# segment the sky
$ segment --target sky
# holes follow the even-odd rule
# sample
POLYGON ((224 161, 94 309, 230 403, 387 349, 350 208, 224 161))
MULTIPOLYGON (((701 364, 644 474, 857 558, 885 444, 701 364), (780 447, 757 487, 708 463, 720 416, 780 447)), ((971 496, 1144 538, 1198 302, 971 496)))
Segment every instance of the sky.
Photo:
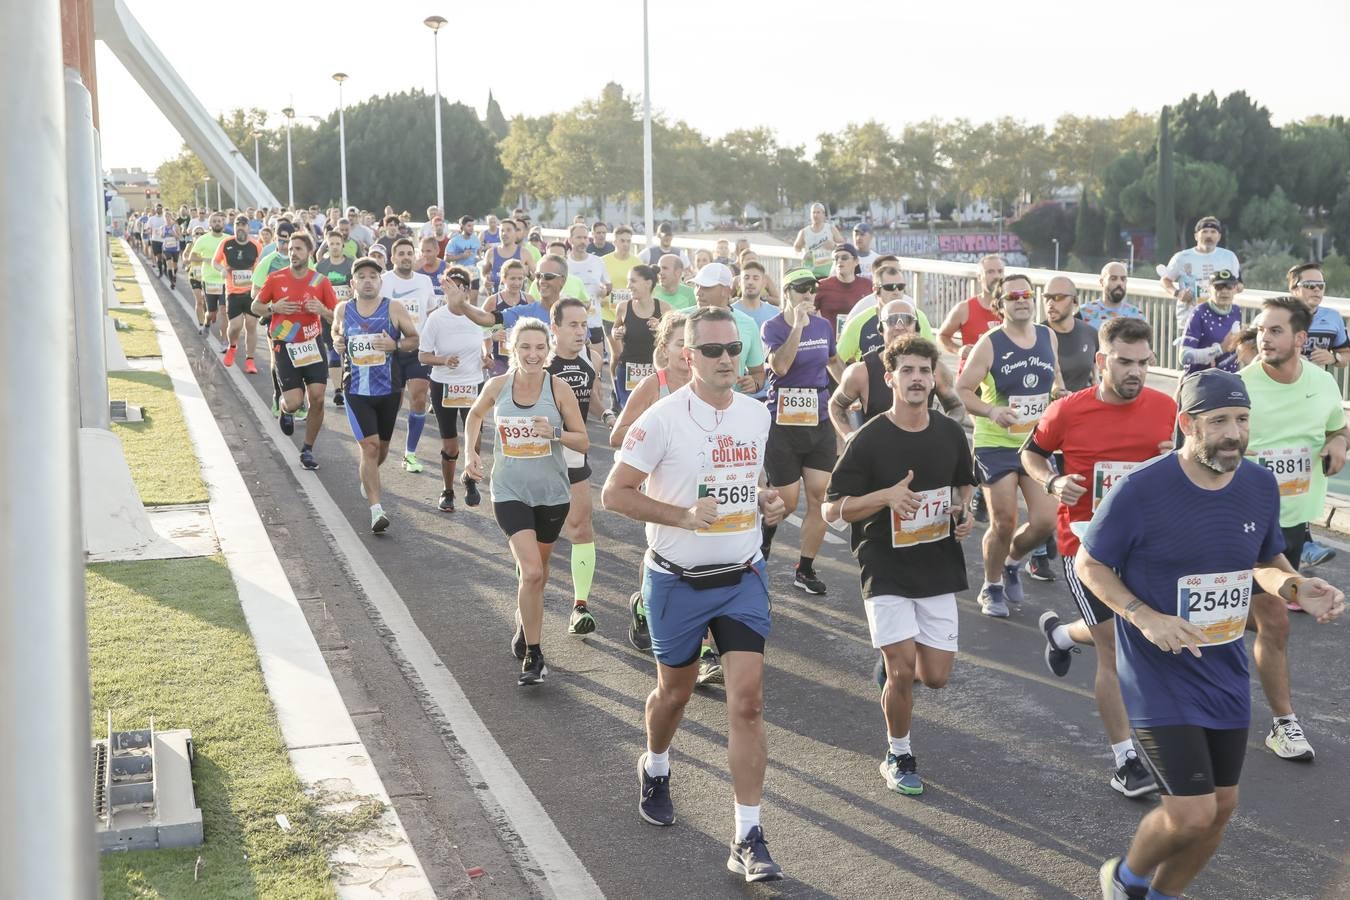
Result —
MULTIPOLYGON (((649 0, 652 109, 714 137, 736 128, 769 125, 782 143, 814 146, 816 136, 873 117, 894 130, 928 118, 989 120, 1006 115, 1050 126, 1061 113, 1112 115, 1134 108, 1152 112, 1193 92, 1246 90, 1279 124, 1317 114, 1350 115, 1350 83, 1339 51, 1350 39, 1350 4, 1343 0, 1309 0, 1296 6, 1297 29, 1289 6, 1262 0, 1137 0, 1127 3, 970 0, 925 3, 866 0, 836 6, 816 0, 649 0)), ((445 0, 333 0, 320 4, 234 0, 216 5, 208 28, 193 6, 177 0, 122 0, 200 101, 214 115, 239 106, 267 108, 280 125, 280 108, 293 104, 299 116, 326 116, 336 109, 339 94, 331 73, 346 71, 345 103, 413 88, 434 89, 433 34, 421 21, 437 13, 451 20, 439 35, 441 93, 483 112, 490 89, 508 118, 569 109, 614 80, 635 96, 642 92, 642 5, 640 0, 600 0, 568 4, 530 0, 473 6, 475 10, 510 9, 512 14, 459 13, 445 0)), ((97 57, 104 166, 153 168, 179 152, 183 140, 101 42, 97 57)))

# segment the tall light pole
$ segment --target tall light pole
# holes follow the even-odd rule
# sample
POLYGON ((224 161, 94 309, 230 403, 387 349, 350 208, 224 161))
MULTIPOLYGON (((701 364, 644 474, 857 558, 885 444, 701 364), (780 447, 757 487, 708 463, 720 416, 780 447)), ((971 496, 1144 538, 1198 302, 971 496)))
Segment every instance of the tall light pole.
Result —
MULTIPOLYGON (((345 132, 344 109, 342 94, 342 86, 348 75, 342 72, 337 72, 331 77, 338 83, 338 101, 340 152, 341 196, 341 205, 342 215, 346 215, 347 205, 347 179, 345 149, 345 132)), ((437 102, 437 110, 439 115, 439 102, 437 102)))
POLYGON ((203 198, 204 200, 203 207, 210 207, 210 201, 209 184, 211 180, 211 176, 208 174, 204 176, 203 183, 203 198))
POLYGON ((440 95, 439 90, 438 30, 448 22, 445 18, 438 16, 429 16, 423 23, 433 31, 435 103, 434 117, 436 146, 436 180, 437 206, 444 212, 445 207, 443 179, 443 162, 440 95))
POLYGON ((293 177, 291 139, 291 124, 296 112, 293 107, 288 106, 281 111, 286 118, 287 166, 288 188, 288 207, 294 210, 293 177))
POLYGON ((240 199, 238 191, 238 171, 239 167, 242 163, 242 156, 237 149, 232 149, 231 153, 234 160, 232 165, 233 179, 232 201, 236 208, 240 208, 240 199))
POLYGON ((1057 272, 1059 268, 1059 240, 1056 238, 1051 238, 1054 248, 1054 268, 1057 272))
POLYGON ((643 0, 643 174, 644 196, 644 220, 646 240, 646 247, 651 247, 654 233, 653 190, 652 145, 649 56, 648 23, 648 1, 643 0))
MULTIPOLYGON (((260 156, 259 149, 260 138, 263 134, 261 130, 253 130, 250 136, 254 139, 255 147, 255 163, 254 168, 258 183, 261 184, 260 156)), ((255 206, 261 207, 261 199, 255 190, 255 206)))

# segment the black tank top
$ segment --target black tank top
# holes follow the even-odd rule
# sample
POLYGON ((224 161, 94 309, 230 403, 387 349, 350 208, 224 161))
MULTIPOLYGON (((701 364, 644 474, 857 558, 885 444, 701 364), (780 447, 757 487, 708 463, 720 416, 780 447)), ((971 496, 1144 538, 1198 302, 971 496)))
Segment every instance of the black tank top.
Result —
MULTIPOLYGON (((623 325, 625 330, 620 361, 647 364, 652 362, 654 351, 655 335, 648 325, 650 318, 640 316, 635 311, 635 304, 630 301, 626 309, 623 325)), ((653 297, 655 312, 653 318, 659 321, 664 311, 662 301, 653 297)))
POLYGON ((861 358, 865 365, 868 379, 868 397, 866 406, 862 409, 862 418, 864 423, 891 408, 893 397, 891 389, 884 380, 885 371, 879 348, 868 352, 861 358))

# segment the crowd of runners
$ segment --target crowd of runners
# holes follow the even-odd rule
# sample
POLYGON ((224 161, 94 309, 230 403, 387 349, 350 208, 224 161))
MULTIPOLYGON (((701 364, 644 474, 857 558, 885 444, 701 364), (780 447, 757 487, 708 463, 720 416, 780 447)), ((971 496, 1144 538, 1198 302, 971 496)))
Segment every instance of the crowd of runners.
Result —
POLYGON ((641 819, 658 826, 675 823, 670 754, 684 709, 697 684, 725 684, 735 831, 726 867, 752 881, 781 878, 759 820, 767 752, 761 695, 771 611, 767 570, 780 523, 803 503, 792 585, 812 596, 831 592, 813 564, 829 527, 849 531, 881 690, 885 748, 879 767, 885 787, 907 796, 923 793, 911 725, 917 687, 944 688, 958 649, 958 595, 969 589, 962 539, 983 524, 979 612, 1000 619, 1024 601, 1022 577, 1055 582, 1057 556, 1073 617, 1044 611, 1044 665, 1062 677, 1084 646, 1095 648, 1095 696, 1111 758, 1104 782, 1127 798, 1161 794, 1124 853, 1101 866, 1104 897, 1179 897, 1215 852, 1234 808, 1252 715, 1245 631, 1255 632, 1251 655, 1273 718, 1264 744, 1281 759, 1311 762, 1315 752, 1292 705, 1288 661, 1291 612, 1328 623, 1344 609, 1341 591, 1298 570, 1331 556, 1309 533, 1350 445, 1339 388, 1329 369, 1350 364, 1350 344, 1340 312, 1321 305, 1326 280, 1316 262, 1291 268, 1288 295, 1266 299, 1248 329, 1234 303, 1241 272, 1213 216, 1196 222, 1195 244, 1159 268, 1160 284, 1174 296, 1183 378, 1172 396, 1146 385, 1159 346, 1142 310, 1127 301, 1127 267, 1114 261, 1101 270, 1099 295, 1086 303, 1062 275, 1039 287, 992 255, 978 262, 978 293, 953 307, 936 329, 907 287, 901 259, 873 251, 868 224, 843 234, 817 205, 793 245, 801 261, 774 279, 746 243, 688 255, 665 224, 640 254, 629 226, 580 221, 551 243, 524 213, 449 221, 433 206, 420 226, 392 210, 147 210, 130 220, 127 237, 172 289, 186 271, 203 339, 219 341, 223 364, 259 376, 254 354, 267 353, 277 425, 288 436, 303 421, 300 464, 314 470, 326 405, 344 411, 359 449, 358 476, 376 534, 394 527, 381 501, 380 468, 407 407, 402 466, 422 472, 419 448, 429 413, 438 429, 442 512, 481 505, 484 489, 517 567, 517 610, 510 642, 520 686, 545 681, 544 592, 557 539, 570 543, 571 635, 585 637, 599 627, 589 604, 597 554, 589 450, 595 434, 618 452, 599 494, 604 511, 645 523, 646 549, 625 614, 629 642, 656 659, 656 684, 646 703, 647 748, 636 764, 641 819))

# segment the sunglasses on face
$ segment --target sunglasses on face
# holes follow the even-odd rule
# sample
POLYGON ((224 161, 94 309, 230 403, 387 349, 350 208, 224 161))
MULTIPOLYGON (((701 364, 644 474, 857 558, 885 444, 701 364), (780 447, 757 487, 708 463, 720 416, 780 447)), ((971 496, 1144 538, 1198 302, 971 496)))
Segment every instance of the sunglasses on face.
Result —
POLYGON ((914 325, 917 321, 917 317, 909 314, 893 314, 888 316, 883 320, 885 325, 893 328, 902 325, 914 325))
POLYGON ((883 283, 879 285, 881 289, 890 292, 903 292, 907 286, 905 282, 892 282, 888 283, 883 283))
POLYGON ((1030 290, 1024 290, 1022 291, 1011 291, 1005 294, 1004 301, 1014 301, 1034 298, 1034 292, 1030 290))
POLYGON ((719 359, 725 353, 734 358, 740 356, 743 348, 743 342, 739 341, 724 343, 707 343, 693 346, 692 348, 700 352, 706 359, 719 359))
POLYGON ((1323 281, 1302 280, 1296 283, 1298 287, 1311 290, 1324 290, 1327 282, 1323 281))
POLYGON ((461 276, 450 276, 448 280, 462 289, 468 289, 470 286, 470 282, 466 280, 461 276))
POLYGON ((813 281, 801 281, 789 285, 789 289, 793 292, 801 294, 809 294, 816 293, 817 289, 817 282, 813 281))
POLYGON ((1064 299, 1073 299, 1075 295, 1074 294, 1060 293, 1054 294, 1045 294, 1043 295, 1046 300, 1056 301, 1064 299))
POLYGON ((551 281, 563 277, 560 273, 546 272, 540 272, 537 276, 540 281, 551 281))

